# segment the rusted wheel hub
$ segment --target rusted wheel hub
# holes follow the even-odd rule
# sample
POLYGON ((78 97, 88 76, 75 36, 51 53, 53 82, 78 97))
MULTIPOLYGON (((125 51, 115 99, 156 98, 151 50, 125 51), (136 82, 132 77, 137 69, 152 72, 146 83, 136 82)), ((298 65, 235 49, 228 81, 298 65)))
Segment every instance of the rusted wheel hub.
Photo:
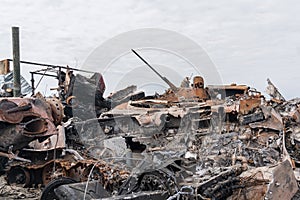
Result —
POLYGON ((53 120, 54 118, 54 123, 55 125, 59 125, 61 122, 64 116, 63 107, 63 106, 59 99, 54 98, 50 98, 48 99, 47 100, 47 101, 49 104, 51 108, 52 114, 53 120))

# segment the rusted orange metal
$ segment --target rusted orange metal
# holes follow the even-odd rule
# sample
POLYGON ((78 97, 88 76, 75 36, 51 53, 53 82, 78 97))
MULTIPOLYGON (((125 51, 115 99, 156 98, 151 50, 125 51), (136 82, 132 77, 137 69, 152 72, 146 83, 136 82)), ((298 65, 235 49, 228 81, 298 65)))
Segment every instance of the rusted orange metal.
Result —
POLYGON ((10 64, 8 59, 6 59, 1 61, 0 62, 0 75, 4 75, 10 72, 10 64))
POLYGON ((52 103, 48 103, 45 99, 34 98, 11 98, 7 99, 2 99, 0 102, 0 121, 5 122, 11 123, 13 124, 24 123, 25 133, 33 135, 44 133, 44 136, 49 135, 57 134, 55 123, 61 122, 63 115, 63 109, 61 103, 54 101, 48 101, 52 103), (52 104, 58 105, 56 107, 52 104))
POLYGON ((259 107, 261 104, 261 99, 259 98, 246 98, 248 99, 244 99, 240 100, 239 110, 239 114, 240 113, 244 115, 247 114, 252 111, 254 110, 252 109, 259 107))

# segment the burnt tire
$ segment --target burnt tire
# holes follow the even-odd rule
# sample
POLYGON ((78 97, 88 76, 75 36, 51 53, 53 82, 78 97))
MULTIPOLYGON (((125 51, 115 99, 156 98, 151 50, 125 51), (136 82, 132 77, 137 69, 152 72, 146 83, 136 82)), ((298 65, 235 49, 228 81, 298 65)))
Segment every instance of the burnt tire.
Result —
POLYGON ((29 170, 25 168, 20 166, 15 166, 17 167, 12 167, 7 173, 7 181, 9 185, 14 184, 15 184, 22 187, 29 187, 27 186, 31 185, 31 176, 29 170))
POLYGON ((75 183, 78 182, 73 179, 68 177, 61 177, 56 179, 55 179, 49 182, 44 189, 41 196, 41 200, 51 200, 58 199, 58 198, 54 191, 57 188, 62 185, 75 183))

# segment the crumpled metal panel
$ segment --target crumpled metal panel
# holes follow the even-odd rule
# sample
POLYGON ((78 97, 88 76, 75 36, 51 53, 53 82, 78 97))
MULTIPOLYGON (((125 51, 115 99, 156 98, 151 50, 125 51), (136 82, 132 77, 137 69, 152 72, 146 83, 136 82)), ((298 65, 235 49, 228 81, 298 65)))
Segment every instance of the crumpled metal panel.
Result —
POLYGON ((275 109, 271 107, 261 106, 263 112, 266 120, 261 122, 257 122, 249 124, 250 127, 253 128, 266 128, 280 131, 281 130, 282 130, 284 126, 283 125, 283 121, 281 116, 275 109))
POLYGON ((273 169, 272 174, 272 180, 270 184, 268 186, 268 190, 266 194, 265 198, 270 200, 285 199, 291 199, 297 191, 298 189, 298 185, 291 165, 290 165, 290 161, 286 160, 273 169))
POLYGON ((27 145, 33 149, 25 149, 23 150, 44 151, 49 150, 66 148, 66 142, 65 144, 66 139, 65 136, 65 132, 64 127, 60 126, 57 127, 58 131, 58 134, 53 135, 41 142, 38 141, 40 140, 35 140, 27 145))
POLYGON ((229 200, 246 200, 251 199, 255 200, 266 199, 270 200, 287 199, 291 199, 297 193, 298 187, 296 179, 292 168, 288 159, 284 161, 279 163, 273 166, 269 166, 256 168, 245 172, 240 175, 241 179, 248 182, 248 186, 235 192, 229 200))
POLYGON ((52 122, 54 121, 51 108, 48 103, 44 99, 40 98, 21 98, 15 97, 13 98, 2 98, 0 101, 0 114, 1 132, 0 137, 2 138, 0 145, 2 148, 2 150, 8 150, 9 147, 12 146, 14 150, 18 150, 26 146, 30 142, 36 138, 48 136, 57 134, 57 130, 55 124, 52 122))

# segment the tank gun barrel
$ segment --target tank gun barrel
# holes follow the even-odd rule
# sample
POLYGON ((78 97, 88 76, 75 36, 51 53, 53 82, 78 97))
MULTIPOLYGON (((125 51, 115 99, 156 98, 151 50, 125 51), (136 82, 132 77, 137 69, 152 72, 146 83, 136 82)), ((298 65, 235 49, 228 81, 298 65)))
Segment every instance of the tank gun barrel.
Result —
POLYGON ((170 88, 174 91, 176 91, 179 89, 176 86, 165 77, 163 76, 158 72, 143 58, 138 54, 135 50, 131 49, 134 54, 138 57, 153 71, 166 83, 168 84, 170 88))

